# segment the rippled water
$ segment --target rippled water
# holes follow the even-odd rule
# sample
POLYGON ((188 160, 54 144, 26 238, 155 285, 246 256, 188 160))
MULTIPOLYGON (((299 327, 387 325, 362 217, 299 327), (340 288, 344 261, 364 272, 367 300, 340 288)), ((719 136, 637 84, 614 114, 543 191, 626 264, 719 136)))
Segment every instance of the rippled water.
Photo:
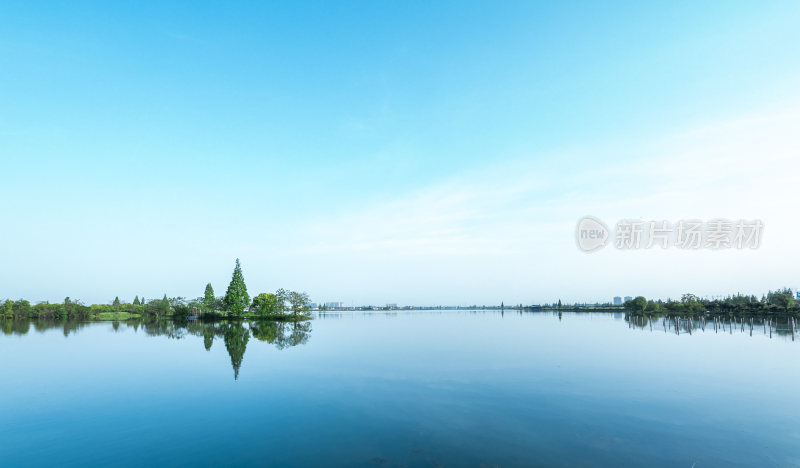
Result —
POLYGON ((0 466, 172 465, 197 466, 634 466, 796 466, 800 464, 800 410, 797 403, 800 380, 800 348, 786 323, 725 323, 632 319, 610 314, 570 314, 465 311, 325 314, 307 324, 97 323, 84 324, 4 323, 0 341, 0 466))

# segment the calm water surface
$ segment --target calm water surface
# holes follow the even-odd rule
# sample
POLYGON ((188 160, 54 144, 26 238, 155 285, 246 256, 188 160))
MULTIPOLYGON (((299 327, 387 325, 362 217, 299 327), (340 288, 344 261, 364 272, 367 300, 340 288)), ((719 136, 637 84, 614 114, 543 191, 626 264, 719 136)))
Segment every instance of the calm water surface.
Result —
POLYGON ((671 323, 629 323, 620 315, 447 311, 442 312, 325 314, 304 327, 246 324, 242 325, 95 323, 52 327, 45 324, 5 324, 0 339, 0 466, 176 465, 181 466, 486 466, 662 466, 667 467, 800 466, 800 346, 787 330, 737 324, 715 331, 713 324, 682 325, 678 335, 671 323))

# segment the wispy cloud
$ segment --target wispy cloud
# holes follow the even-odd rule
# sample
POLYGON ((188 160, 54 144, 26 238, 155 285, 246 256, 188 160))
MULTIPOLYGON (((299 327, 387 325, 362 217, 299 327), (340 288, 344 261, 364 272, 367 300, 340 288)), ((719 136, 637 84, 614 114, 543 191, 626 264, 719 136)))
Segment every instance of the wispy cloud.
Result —
MULTIPOLYGON (((359 211, 317 218, 310 223, 312 245, 301 248, 310 253, 323 253, 388 249, 399 255, 532 252, 541 249, 541 238, 564 236, 564 231, 547 232, 588 212, 621 217, 652 216, 756 216, 769 214, 768 206, 781 206, 790 211, 792 196, 777 198, 776 190, 797 182, 800 172, 793 172, 792 161, 800 160, 800 149, 795 141, 794 129, 800 128, 798 114, 783 112, 737 119, 674 135, 654 146, 623 150, 630 156, 609 164, 586 163, 589 168, 582 170, 579 161, 560 162, 557 156, 544 159, 519 160, 452 178, 398 199, 365 207, 359 211)), ((613 149, 605 149, 593 156, 599 160, 610 160, 613 149)))
MULTIPOLYGON (((665 296, 692 286, 693 291, 723 293, 736 286, 730 276, 745 266, 760 271, 759 281, 751 281, 749 288, 781 285, 792 275, 787 265, 800 261, 794 239, 800 228, 793 213, 800 198, 786 189, 800 184, 800 174, 792 165, 800 156, 794 130, 800 127, 800 115, 795 112, 770 112, 710 125, 690 131, 677 132, 648 145, 596 149, 592 159, 572 155, 523 158, 449 178, 417 192, 379 203, 372 203, 356 211, 338 213, 312 219, 295 240, 293 254, 311 261, 316 258, 373 272, 377 262, 388 262, 395 276, 412 285, 420 267, 451 276, 457 282, 495 264, 503 265, 508 289, 520 289, 509 277, 527 277, 539 286, 584 300, 570 284, 576 281, 588 284, 583 294, 605 294, 622 289, 657 291, 665 296), (704 258, 708 253, 672 251, 621 252, 610 248, 595 256, 577 252, 573 238, 576 219, 589 213, 613 223, 622 218, 641 218, 647 220, 730 217, 765 220, 768 236, 759 252, 713 252, 713 259, 704 258), (673 278, 669 284, 654 285, 654 276, 640 274, 651 270, 657 278, 673 278), (598 276, 598 270, 614 265, 615 275, 598 276), (688 263, 696 266, 687 271, 687 254, 695 255, 688 263), (457 270, 466 264, 470 274, 457 270)), ((483 278, 503 288, 503 279, 483 278)))

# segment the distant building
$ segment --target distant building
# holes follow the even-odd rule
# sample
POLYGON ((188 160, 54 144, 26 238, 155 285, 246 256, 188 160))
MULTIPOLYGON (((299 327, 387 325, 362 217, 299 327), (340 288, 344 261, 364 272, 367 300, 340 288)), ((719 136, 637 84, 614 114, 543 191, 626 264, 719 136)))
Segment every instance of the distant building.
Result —
POLYGON ((624 302, 626 302, 632 300, 632 297, 630 296, 625 296, 624 298, 624 302))
POLYGON ((613 299, 613 304, 616 305, 622 305, 623 303, 622 297, 616 296, 613 299))
POLYGON ((325 308, 330 309, 339 309, 344 308, 344 303, 342 302, 325 302, 324 304, 325 308))
POLYGON ((388 303, 387 305, 386 303, 386 308, 390 310, 394 310, 398 308, 397 304, 395 303, 388 303))

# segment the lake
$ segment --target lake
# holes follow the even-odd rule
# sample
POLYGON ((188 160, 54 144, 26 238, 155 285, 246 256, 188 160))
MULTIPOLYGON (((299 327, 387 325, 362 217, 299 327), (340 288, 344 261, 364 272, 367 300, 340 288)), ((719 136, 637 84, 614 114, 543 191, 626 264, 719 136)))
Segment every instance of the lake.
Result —
POLYGON ((0 338, 1 373, 0 390, 0 466, 174 465, 179 466, 307 466, 420 467, 640 466, 657 467, 800 466, 800 347, 785 324, 738 323, 674 323, 659 319, 628 321, 622 314, 476 311, 324 312, 305 324, 208 324, 189 322, 47 324, 43 323, 5 323, 0 338))

